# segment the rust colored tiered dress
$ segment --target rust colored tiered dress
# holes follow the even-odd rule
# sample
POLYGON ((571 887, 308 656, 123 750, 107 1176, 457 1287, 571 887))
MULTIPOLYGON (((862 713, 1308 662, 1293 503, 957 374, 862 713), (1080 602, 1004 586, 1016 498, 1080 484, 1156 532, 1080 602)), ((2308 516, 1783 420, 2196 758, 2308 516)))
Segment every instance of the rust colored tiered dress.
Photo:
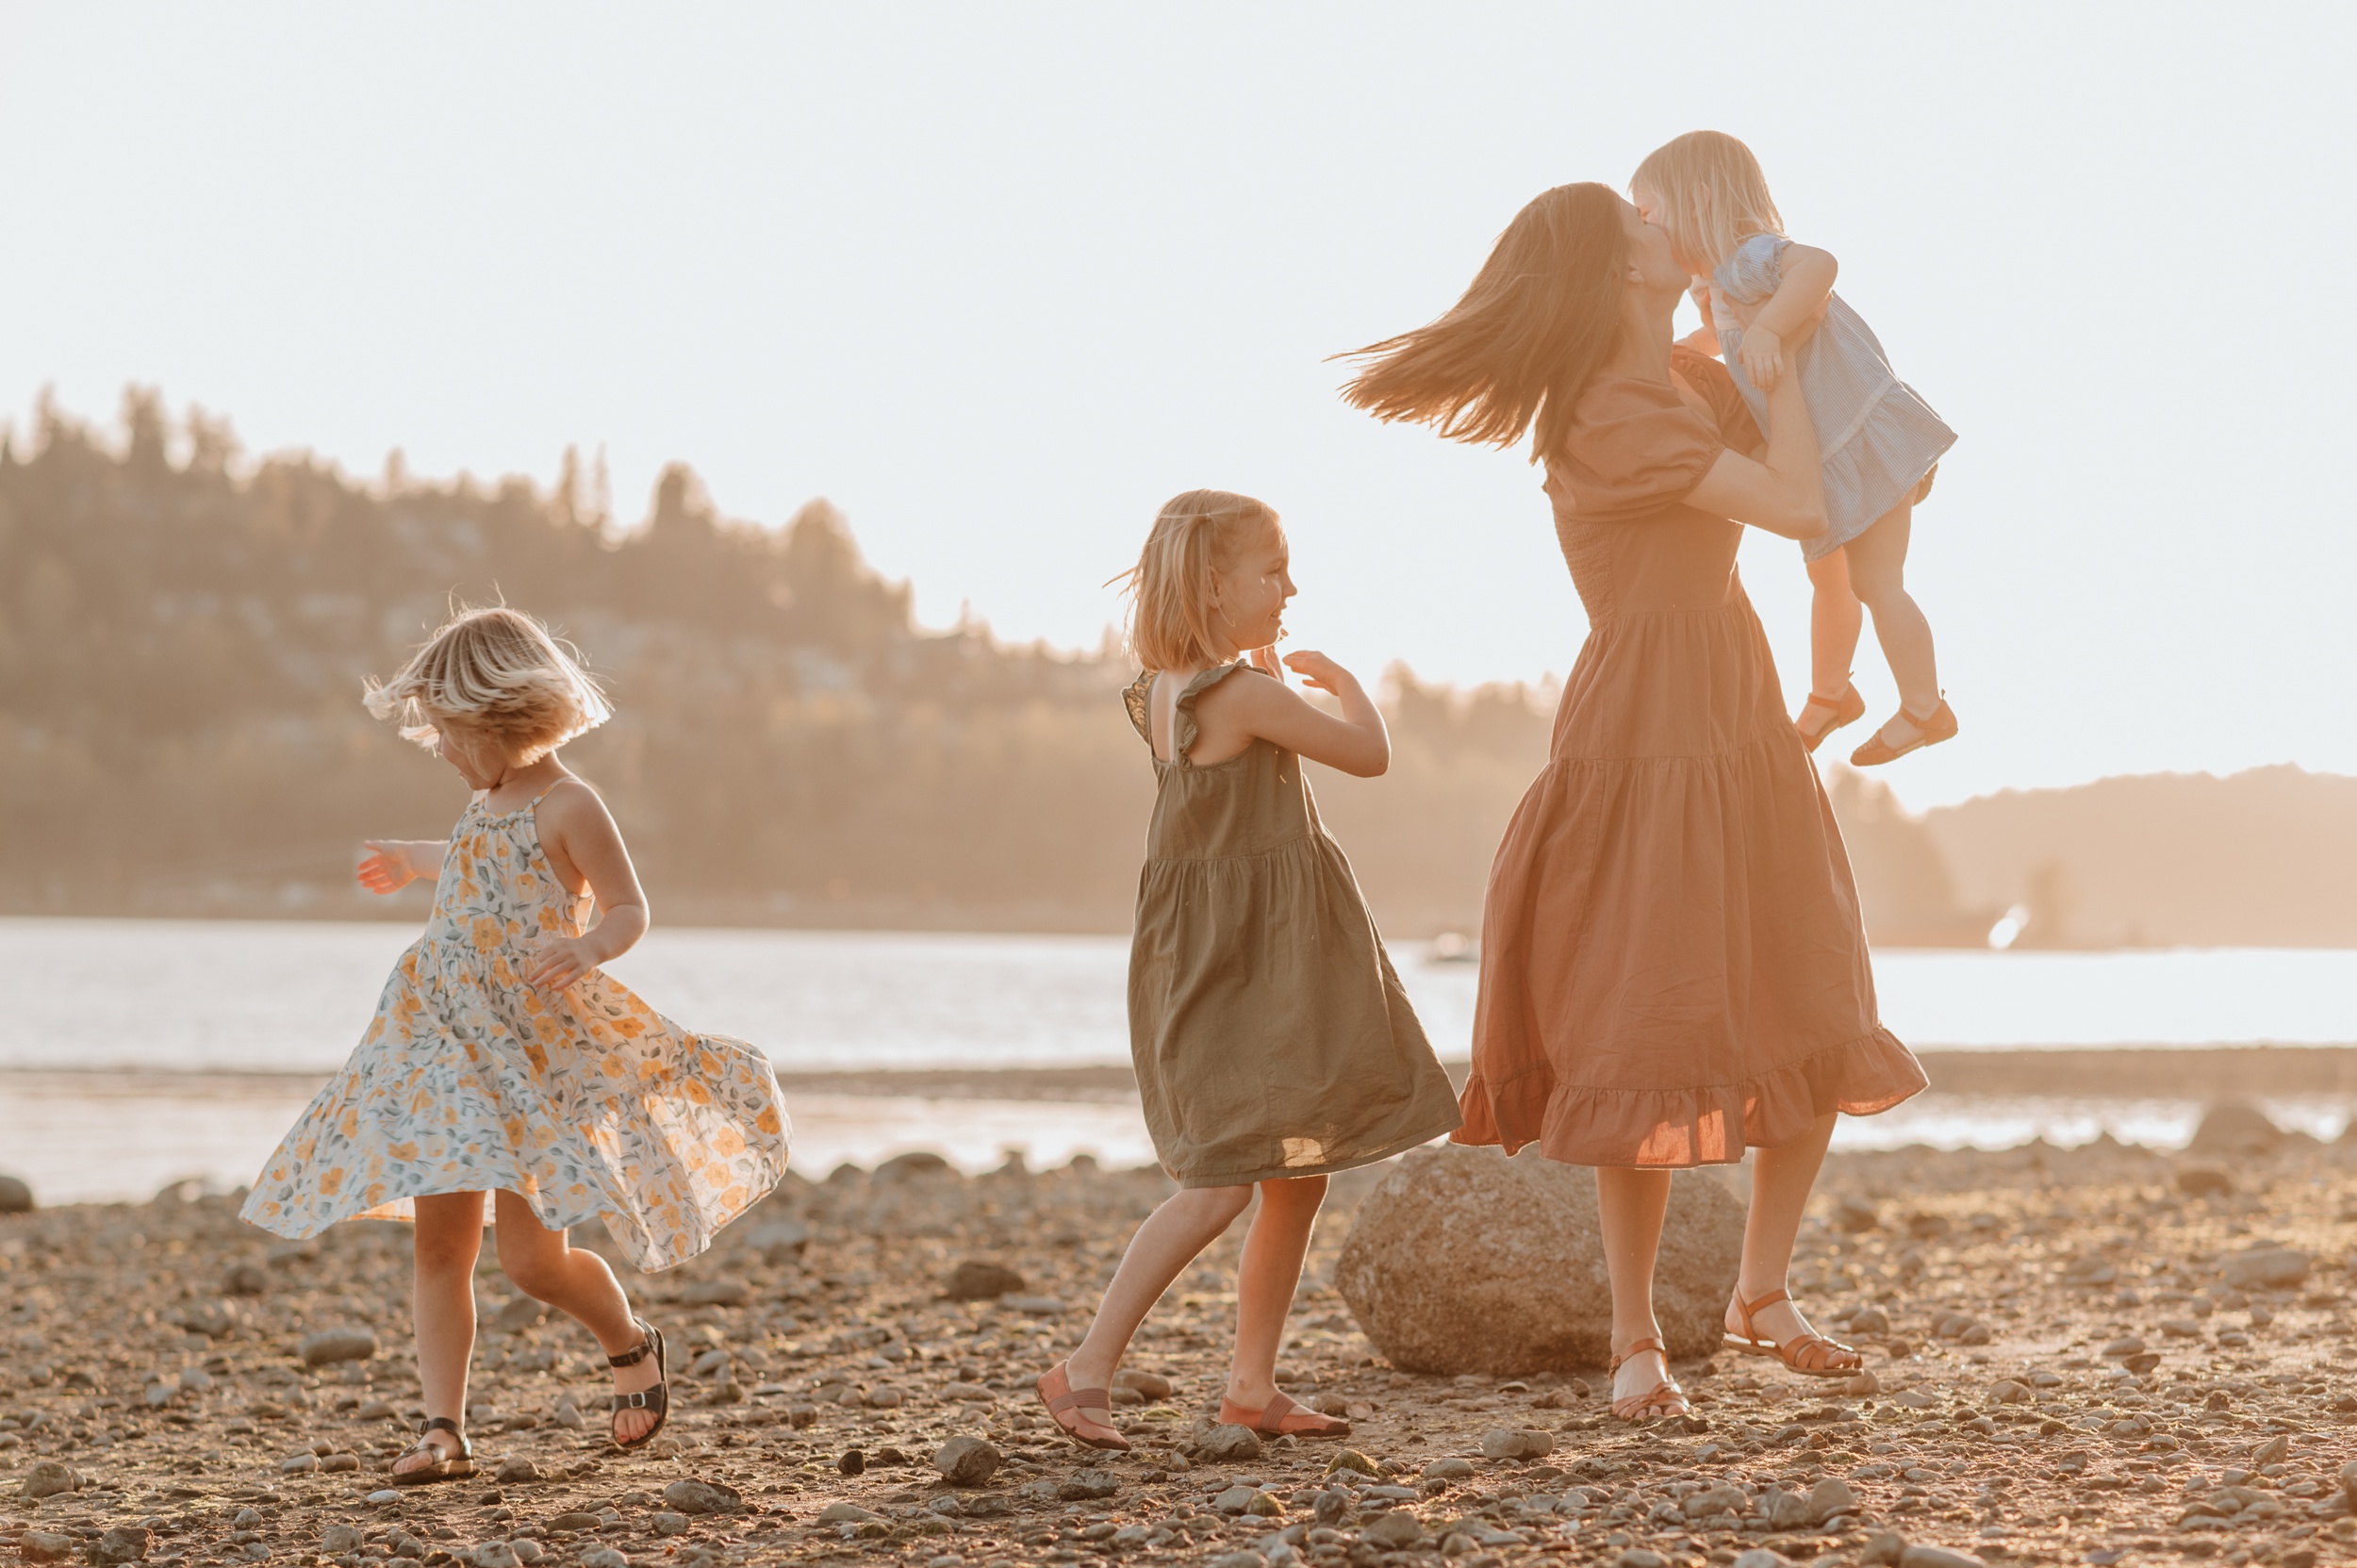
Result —
POLYGON ((1561 546, 1591 624, 1556 718, 1549 764, 1521 802, 1496 855, 1487 897, 1472 1077, 1462 1096, 1461 1143, 1537 1144, 1547 1158, 1599 1167, 1677 1167, 1739 1161, 1746 1148, 1787 1143, 1829 1110, 1863 1115, 1887 1109, 1926 1086, 1919 1063, 1880 1022, 1855 888, 1831 809, 1784 704, 1766 639, 1734 569, 1741 526, 1681 503, 1727 445, 1748 451, 1758 433, 1722 366, 1680 349, 1673 367, 1713 418, 1667 384, 1623 376, 1601 377, 1581 395, 1563 451, 1546 465, 1561 546))

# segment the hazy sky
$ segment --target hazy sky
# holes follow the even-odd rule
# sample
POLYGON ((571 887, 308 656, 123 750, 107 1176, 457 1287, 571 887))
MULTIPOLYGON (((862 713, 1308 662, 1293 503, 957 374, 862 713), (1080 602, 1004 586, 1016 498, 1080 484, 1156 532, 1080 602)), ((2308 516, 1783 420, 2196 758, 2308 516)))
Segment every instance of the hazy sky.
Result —
MULTIPOLYGON (((1451 304, 1515 208, 1552 183, 1624 179, 1653 145, 1707 124, 1754 144, 1794 234, 1840 256, 1841 289, 1961 438, 1918 521, 1911 582, 1934 622, 1962 737, 1887 773, 1909 804, 2121 772, 2279 763, 2357 772, 2351 511, 2338 462, 2356 406, 2345 322, 2351 244, 2350 12, 2325 6, 1215 6, 433 7, 0 5, 0 140, 11 149, 0 263, 0 405, 25 410, 44 385, 72 411, 108 418, 131 380, 231 417, 251 451, 307 447, 371 476, 397 445, 417 472, 552 475, 567 443, 606 450, 622 515, 636 518, 662 462, 691 461, 727 514, 774 524, 823 493, 934 625, 970 604, 1003 635, 1091 645, 1119 607, 1108 590, 1167 493, 1203 484, 1260 493, 1288 517, 1301 587, 1294 635, 1373 675, 1393 659, 1461 683, 1566 671, 1584 630, 1534 474, 1521 454, 1459 448, 1345 410, 1328 355, 1422 322, 1451 304)), ((1754 535, 1742 563, 1791 691, 1805 686, 1805 584, 1792 546, 1754 535)), ((1858 671, 1877 718, 1893 698, 1870 637, 1858 671)))

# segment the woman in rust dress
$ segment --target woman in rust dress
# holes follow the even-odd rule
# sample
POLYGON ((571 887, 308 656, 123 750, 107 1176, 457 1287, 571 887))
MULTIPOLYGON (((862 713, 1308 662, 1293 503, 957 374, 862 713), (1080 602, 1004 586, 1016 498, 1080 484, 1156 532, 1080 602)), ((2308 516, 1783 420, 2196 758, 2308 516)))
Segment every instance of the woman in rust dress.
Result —
POLYGON ((1488 889, 1472 1077, 1463 1094, 1461 1142, 1539 1147, 1545 1157, 1597 1167, 1602 1227, 1614 1292, 1614 1410, 1628 1418, 1685 1412, 1651 1309, 1652 1272, 1673 1168, 1736 1162, 1755 1148, 1753 1197, 1727 1344, 1821 1376, 1854 1371, 1856 1353, 1815 1334, 1783 1291, 1790 1250, 1837 1114, 1879 1113, 1925 1086, 1920 1065, 1880 1023, 1854 882, 1828 802, 1788 716, 1764 635, 1734 571, 1742 524, 1802 539, 1824 529, 1817 438, 1792 377, 1771 395, 1766 446, 1722 367, 1673 342, 1672 316, 1687 284, 1664 236, 1607 187, 1587 183, 1548 190, 1516 217, 1460 304, 1432 324, 1375 346, 1345 395, 1381 419, 1428 421, 1451 438, 1508 445, 1531 433, 1561 545, 1591 625, 1557 717, 1549 764, 1525 795, 1498 850, 1488 889))

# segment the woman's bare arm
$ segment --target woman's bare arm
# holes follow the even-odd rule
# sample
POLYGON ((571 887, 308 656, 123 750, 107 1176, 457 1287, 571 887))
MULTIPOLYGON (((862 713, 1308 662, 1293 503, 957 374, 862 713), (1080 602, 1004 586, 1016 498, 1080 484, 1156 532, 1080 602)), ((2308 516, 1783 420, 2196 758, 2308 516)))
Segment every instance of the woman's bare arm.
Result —
POLYGON ((1685 502, 1694 508, 1794 539, 1817 537, 1826 532, 1821 454, 1816 434, 1796 377, 1787 376, 1766 393, 1770 421, 1765 457, 1757 461, 1730 450, 1722 451, 1685 502))

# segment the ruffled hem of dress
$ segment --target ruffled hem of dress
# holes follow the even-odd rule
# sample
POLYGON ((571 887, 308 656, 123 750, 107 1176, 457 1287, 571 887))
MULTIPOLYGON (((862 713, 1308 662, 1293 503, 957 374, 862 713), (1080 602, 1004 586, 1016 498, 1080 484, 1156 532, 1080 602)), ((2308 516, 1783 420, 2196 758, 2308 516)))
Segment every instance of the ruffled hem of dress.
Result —
POLYGON ((1929 1082, 1914 1054, 1886 1028, 1727 1084, 1654 1089, 1560 1086, 1543 1065, 1496 1085, 1485 1082, 1478 1063, 1459 1099, 1465 1121, 1451 1141, 1472 1145, 1501 1145, 1508 1154, 1536 1142, 1543 1157, 1565 1164, 1611 1168, 1680 1168, 1739 1163, 1750 1147, 1772 1148, 1800 1138, 1826 1113, 1869 1116, 1889 1109, 1927 1088, 1929 1082))
POLYGON ((1838 450, 1824 454, 1822 471, 1828 523, 1827 533, 1799 542, 1805 560, 1817 561, 1856 537, 1910 495, 1958 437, 1904 383, 1893 383, 1854 436, 1838 450))

